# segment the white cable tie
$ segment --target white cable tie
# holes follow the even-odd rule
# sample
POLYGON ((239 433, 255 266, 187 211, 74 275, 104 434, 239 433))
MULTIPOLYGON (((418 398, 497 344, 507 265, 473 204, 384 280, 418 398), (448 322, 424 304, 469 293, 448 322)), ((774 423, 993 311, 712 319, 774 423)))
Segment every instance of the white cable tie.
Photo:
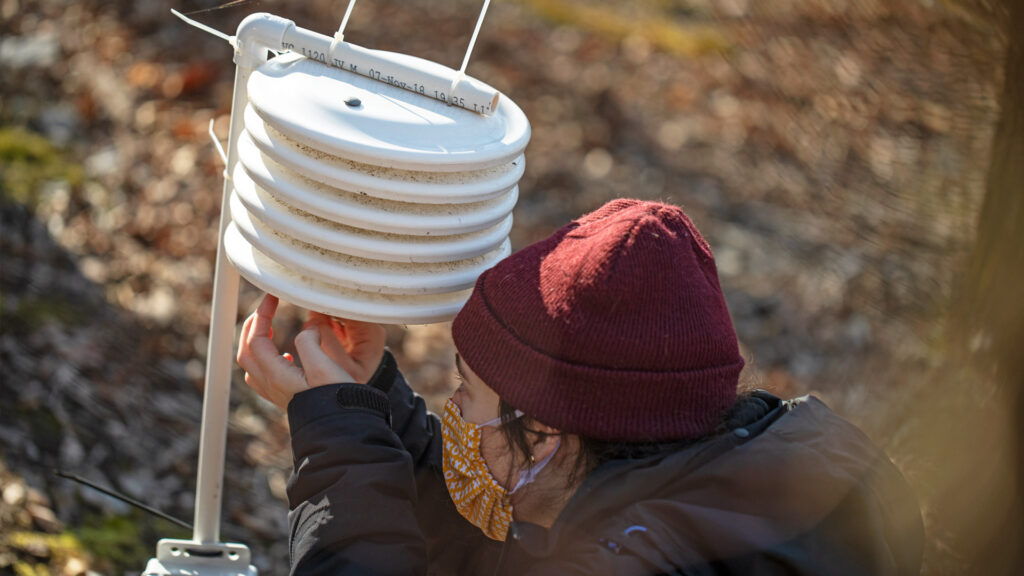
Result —
POLYGON ((464 74, 467 68, 469 60, 477 39, 480 30, 489 6, 491 0, 485 0, 479 16, 463 61, 459 73, 464 74))
POLYGON ((236 39, 234 36, 230 36, 211 27, 189 18, 175 9, 171 9, 171 13, 189 25, 222 39, 228 42, 231 46, 237 50, 236 39))
POLYGON ((340 30, 334 34, 334 35, 329 48, 328 53, 332 60, 340 60, 335 57, 335 51, 338 45, 344 42, 344 33, 340 30))
MULTIPOLYGON (((339 28, 335 34, 335 39, 339 42, 343 41, 344 35, 344 31, 347 26, 348 22, 357 0, 349 0, 349 2, 344 16, 339 28)), ((333 44, 332 47, 333 50, 333 44)))
POLYGON ((452 106, 455 100, 454 95, 456 90, 459 83, 466 78, 466 76, 463 71, 459 70, 455 75, 450 86, 449 91, 448 104, 452 106))
MULTIPOLYGON (((209 125, 209 134, 212 140, 219 155, 226 166, 227 166, 228 162, 226 153, 214 130, 215 119, 211 119, 209 125)), ((227 178, 226 168, 225 170, 225 175, 227 178)))
POLYGON ((466 77, 465 71, 466 71, 470 57, 474 47, 488 8, 491 0, 485 0, 479 16, 468 47, 461 66, 459 70, 455 75, 450 86, 449 91, 448 104, 452 105, 455 101, 454 95, 459 83, 463 81, 466 77))

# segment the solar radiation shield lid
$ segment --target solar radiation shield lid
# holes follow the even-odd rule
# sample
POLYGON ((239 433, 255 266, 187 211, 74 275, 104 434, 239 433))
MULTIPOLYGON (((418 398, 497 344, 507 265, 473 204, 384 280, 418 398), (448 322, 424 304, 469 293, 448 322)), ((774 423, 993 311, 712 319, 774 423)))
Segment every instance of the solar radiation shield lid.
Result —
MULTIPOLYGON (((511 162, 521 155, 530 138, 530 127, 524 112, 508 98, 502 96, 494 114, 486 116, 387 83, 386 77, 378 80, 336 68, 293 54, 284 54, 269 61, 253 72, 248 84, 250 104, 262 119, 289 138, 322 152, 352 161, 389 168, 438 172, 453 172, 485 169, 511 162)), ((393 58, 411 67, 444 69, 439 64, 408 55, 392 54, 393 58)))

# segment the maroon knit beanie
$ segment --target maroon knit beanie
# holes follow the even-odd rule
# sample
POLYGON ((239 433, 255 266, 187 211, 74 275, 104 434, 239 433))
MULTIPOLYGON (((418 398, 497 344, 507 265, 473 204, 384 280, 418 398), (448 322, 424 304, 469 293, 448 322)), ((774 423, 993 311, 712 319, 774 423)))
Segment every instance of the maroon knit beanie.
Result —
POLYGON ((633 442, 695 438, 710 432, 735 400, 738 376, 744 364, 708 244, 680 207, 659 203, 620 198, 556 231, 552 236, 516 252, 480 276, 468 302, 455 319, 451 333, 464 362, 506 402, 547 425, 588 438, 633 442))

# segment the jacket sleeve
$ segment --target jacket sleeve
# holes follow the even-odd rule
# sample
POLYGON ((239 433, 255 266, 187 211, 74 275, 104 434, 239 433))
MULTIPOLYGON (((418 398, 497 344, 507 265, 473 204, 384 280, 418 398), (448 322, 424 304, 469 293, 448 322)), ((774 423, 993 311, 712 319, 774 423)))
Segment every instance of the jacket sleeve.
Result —
POLYGON ((418 501, 416 515, 421 532, 425 537, 432 574, 491 574, 497 564, 502 544, 489 539, 477 528, 464 519, 455 508, 444 483, 442 462, 443 440, 440 420, 427 410, 423 398, 414 393, 399 371, 390 352, 385 352, 385 358, 369 384, 388 394, 392 416, 392 428, 413 462, 418 501))
POLYGON ((411 458, 417 475, 429 469, 441 469, 442 440, 440 422, 437 417, 427 411, 424 400, 412 391, 399 370, 392 354, 386 349, 380 365, 368 383, 372 387, 388 395, 392 421, 392 428, 411 458))
POLYGON ((426 546, 416 518, 417 491, 410 454, 389 426, 389 408, 387 396, 380 391, 361 384, 337 384, 309 389, 296 395, 288 407, 295 470, 288 484, 291 574, 295 576, 394 575, 426 574, 427 562, 426 546))

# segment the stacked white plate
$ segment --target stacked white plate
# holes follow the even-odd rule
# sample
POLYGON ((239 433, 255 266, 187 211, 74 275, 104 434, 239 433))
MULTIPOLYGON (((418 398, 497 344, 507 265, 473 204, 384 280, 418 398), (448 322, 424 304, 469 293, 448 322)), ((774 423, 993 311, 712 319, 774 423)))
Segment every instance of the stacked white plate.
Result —
MULTIPOLYGON (((326 314, 382 323, 420 324, 449 320, 464 304, 478 275, 511 252, 508 236, 525 162, 523 153, 531 133, 524 113, 505 96, 492 116, 482 116, 426 96, 288 53, 268 62, 253 73, 248 84, 249 103, 244 114, 245 130, 236 144, 240 160, 232 174, 231 222, 224 237, 228 257, 241 275, 256 286, 287 301, 326 314)), ((413 66, 422 61, 411 56, 393 55, 413 66)))

